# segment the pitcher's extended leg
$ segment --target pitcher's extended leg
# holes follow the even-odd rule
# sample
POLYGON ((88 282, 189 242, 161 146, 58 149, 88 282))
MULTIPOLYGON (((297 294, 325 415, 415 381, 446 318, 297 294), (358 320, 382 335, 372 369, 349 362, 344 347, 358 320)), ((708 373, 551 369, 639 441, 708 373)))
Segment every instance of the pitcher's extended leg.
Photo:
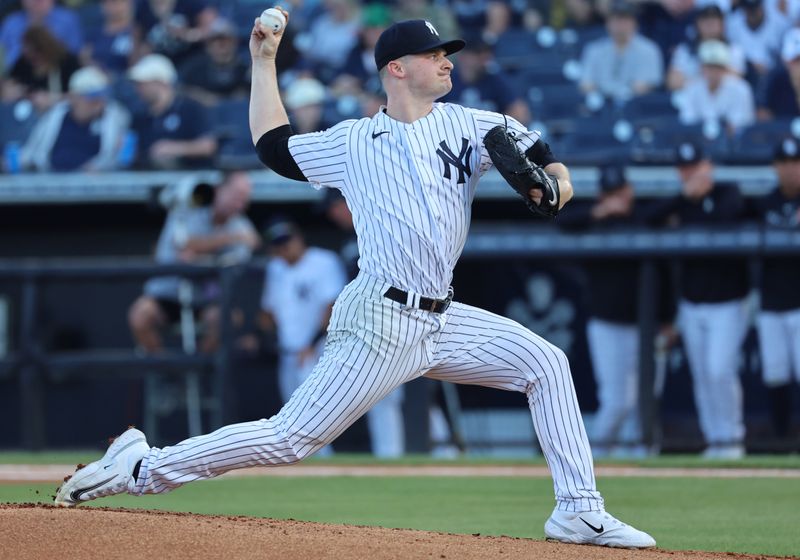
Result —
POLYGON ((557 507, 565 511, 603 510, 603 501, 596 489, 591 452, 578 405, 566 355, 559 349, 514 321, 478 308, 454 302, 445 317, 442 332, 437 342, 433 369, 425 374, 429 377, 457 383, 473 384, 522 392, 526 394, 540 444, 553 476, 557 507))

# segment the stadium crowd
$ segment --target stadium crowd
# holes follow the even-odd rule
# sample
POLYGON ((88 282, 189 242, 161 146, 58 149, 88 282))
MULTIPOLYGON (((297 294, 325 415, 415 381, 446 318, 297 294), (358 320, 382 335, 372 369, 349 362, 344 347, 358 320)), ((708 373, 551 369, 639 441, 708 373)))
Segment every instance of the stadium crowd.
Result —
MULTIPOLYGON (((284 101, 296 132, 321 130, 343 119, 375 114, 384 100, 372 56, 378 36, 393 21, 420 17, 433 23, 443 37, 463 36, 468 42, 453 72, 453 90, 443 99, 472 107, 503 112, 543 132, 554 153, 567 163, 602 166, 599 199, 563 212, 563 227, 617 227, 621 225, 736 224, 746 217, 774 227, 800 228, 800 18, 800 0, 478 0, 363 2, 352 0, 290 0, 283 5, 292 15, 277 61, 284 101), (621 167, 638 161, 677 165, 683 191, 643 211, 621 167), (713 181, 714 162, 774 164, 780 186, 752 207, 743 202, 737 186, 713 181)), ((250 66, 246 43, 254 18, 264 5, 244 0, 119 0, 85 1, 25 0, 1 3, 0 46, 0 130, 4 172, 137 169, 258 168, 247 123, 250 66)), ((675 309, 663 311, 665 323, 679 324, 689 360, 700 422, 709 457, 738 458, 744 453, 743 409, 736 362, 748 323, 748 272, 744 258, 713 261, 685 260, 675 309)), ((636 421, 638 339, 635 276, 632 263, 605 262, 586 269, 592 316, 587 332, 601 405, 593 437, 598 453, 617 445, 625 422, 636 421)), ((800 375, 800 268, 790 259, 774 257, 763 264, 762 305, 758 320, 765 383, 769 386, 775 433, 788 437, 791 420, 790 386, 800 375)), ((149 294, 133 306, 129 322, 142 348, 159 346, 156 330, 170 318, 158 295, 149 294)), ((203 235, 222 227, 211 210, 192 221, 203 235)), ((294 351, 306 352, 319 342, 314 327, 294 351)), ((272 242, 273 259, 280 259, 281 243, 272 242)), ((258 244, 247 226, 248 250, 258 244)), ((288 271, 301 255, 282 264, 288 271)))
MULTIPOLYGON (((766 122, 780 133, 800 133, 800 69, 800 0, 557 0, 480 0, 361 2, 354 0, 290 0, 284 6, 293 14, 277 65, 291 119, 299 131, 321 129, 344 118, 374 114, 384 99, 371 55, 378 35, 393 20, 419 18, 430 20, 443 36, 462 36, 469 42, 453 74, 453 90, 444 100, 504 112, 542 131, 567 162, 596 164, 657 156, 659 142, 674 143, 674 135, 702 134, 720 159, 735 160, 766 122), (655 127, 664 132, 656 138, 645 132, 655 127)), ((105 170, 121 168, 258 167, 257 158, 248 156, 248 132, 231 124, 246 122, 249 64, 246 44, 252 22, 262 5, 245 0, 115 0, 87 1, 24 0, 0 3, 0 98, 5 170, 105 170)))

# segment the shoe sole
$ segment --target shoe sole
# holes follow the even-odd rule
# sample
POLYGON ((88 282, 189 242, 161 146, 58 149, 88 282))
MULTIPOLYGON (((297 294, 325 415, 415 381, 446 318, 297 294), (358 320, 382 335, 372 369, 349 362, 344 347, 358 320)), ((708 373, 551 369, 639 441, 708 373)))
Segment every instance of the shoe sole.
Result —
POLYGON ((601 546, 613 548, 628 549, 632 550, 653 548, 657 545, 655 543, 647 545, 625 544, 613 541, 601 542, 592 537, 583 535, 579 533, 574 532, 570 534, 562 533, 562 528, 550 521, 549 520, 545 527, 546 540, 554 542, 559 542, 569 544, 597 546, 601 546))

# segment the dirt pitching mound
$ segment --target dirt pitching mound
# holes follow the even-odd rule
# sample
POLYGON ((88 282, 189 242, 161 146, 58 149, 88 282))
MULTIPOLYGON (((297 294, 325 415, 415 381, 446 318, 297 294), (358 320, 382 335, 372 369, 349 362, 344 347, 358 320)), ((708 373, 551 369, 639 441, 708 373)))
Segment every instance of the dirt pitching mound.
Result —
POLYGON ((106 560, 140 558, 215 560, 222 558, 229 560, 250 558, 290 560, 329 559, 375 560, 396 559, 529 559, 551 560, 594 559, 693 560, 766 558, 722 553, 618 550, 552 543, 518 538, 447 534, 410 530, 338 525, 244 517, 229 517, 153 511, 95 508, 66 509, 36 504, 0 505, 0 557, 20 560, 101 558, 106 560))

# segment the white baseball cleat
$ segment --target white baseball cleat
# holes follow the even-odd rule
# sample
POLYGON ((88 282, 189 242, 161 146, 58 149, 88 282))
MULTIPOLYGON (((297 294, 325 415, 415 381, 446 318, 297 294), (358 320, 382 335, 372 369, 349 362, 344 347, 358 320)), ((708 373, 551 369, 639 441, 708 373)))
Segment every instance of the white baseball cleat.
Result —
POLYGON ((656 546, 656 541, 648 534, 638 530, 620 521, 605 511, 569 512, 555 510, 545 524, 545 533, 548 538, 568 543, 579 544, 587 544, 620 548, 648 548, 656 546))
POLYGON ((59 506, 70 507, 98 498, 127 492, 136 465, 150 449, 142 432, 134 428, 129 428, 112 442, 104 456, 97 461, 78 469, 71 477, 67 477, 57 493, 55 504, 59 506))

